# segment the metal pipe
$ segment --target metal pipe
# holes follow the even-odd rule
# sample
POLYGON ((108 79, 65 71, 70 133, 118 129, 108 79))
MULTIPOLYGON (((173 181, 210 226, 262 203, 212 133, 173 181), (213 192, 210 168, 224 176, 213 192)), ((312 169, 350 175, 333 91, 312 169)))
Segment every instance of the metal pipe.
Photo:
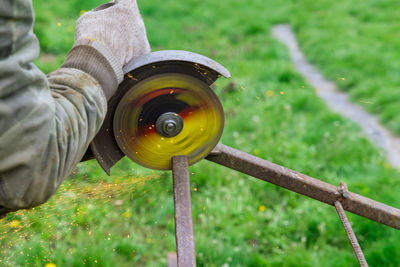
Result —
POLYGON ((333 206, 336 200, 340 199, 344 209, 353 213, 400 230, 400 210, 354 193, 349 192, 347 198, 343 198, 336 187, 330 184, 283 167, 262 159, 246 153, 218 143, 216 148, 205 158, 208 160, 238 171, 282 187, 333 206))
POLYGON ((175 232, 177 252, 177 259, 178 267, 196 267, 195 250, 193 228, 192 209, 191 205, 190 186, 188 163, 188 160, 186 156, 176 156, 172 158, 173 187, 174 197, 175 223, 175 232))
POLYGON ((356 237, 349 221, 342 206, 340 201, 338 199, 334 204, 341 221, 345 230, 352 247, 358 261, 361 267, 368 267, 368 265, 361 248, 356 237))

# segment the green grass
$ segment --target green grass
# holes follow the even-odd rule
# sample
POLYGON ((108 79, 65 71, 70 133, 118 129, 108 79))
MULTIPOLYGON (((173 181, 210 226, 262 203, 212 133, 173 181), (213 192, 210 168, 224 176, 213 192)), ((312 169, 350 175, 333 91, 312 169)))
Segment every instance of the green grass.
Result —
POLYGON ((399 1, 387 0, 380 1, 372 0, 333 1, 325 0, 317 1, 305 0, 295 5, 297 14, 290 19, 299 36, 301 45, 311 62, 315 63, 329 79, 336 81, 341 89, 348 91, 352 100, 364 106, 368 111, 378 114, 382 122, 394 132, 400 134, 400 92, 399 88, 400 82, 400 39, 398 35, 400 24, 399 1))
MULTIPOLYGON (((399 207, 400 174, 391 168, 380 151, 368 142, 359 127, 331 112, 293 68, 285 48, 270 36, 270 27, 276 23, 291 22, 300 38, 300 43, 309 58, 330 78, 345 77, 338 85, 350 91, 355 101, 366 98, 358 93, 367 87, 371 90, 369 101, 377 101, 381 88, 395 88, 395 75, 379 79, 368 72, 374 69, 373 61, 381 62, 380 57, 391 58, 384 39, 375 37, 379 34, 390 36, 389 28, 384 27, 396 9, 390 5, 379 4, 382 28, 366 27, 362 17, 367 15, 372 2, 351 1, 352 5, 339 0, 334 4, 327 1, 262 1, 171 1, 140 1, 152 49, 182 49, 202 53, 224 64, 232 73, 232 79, 217 81, 216 91, 223 103, 226 115, 226 125, 222 139, 224 143, 336 185, 345 180, 351 191, 399 207), (362 39, 339 35, 352 29, 370 29, 362 39), (382 46, 366 54, 367 38, 382 46), (370 87, 371 79, 375 81, 380 87, 370 87), (350 19, 352 11, 362 15, 350 19), (346 27, 348 19, 352 27, 346 27)), ((172 185, 169 173, 146 170, 124 159, 112 171, 113 175, 108 178, 94 162, 80 164, 72 177, 65 182, 49 202, 31 211, 22 211, 9 215, 0 222, 0 266, 42 266, 49 262, 64 266, 166 266, 166 252, 175 250, 173 216, 172 185)), ((358 266, 334 208, 203 160, 191 167, 193 212, 194 216, 197 260, 200 266, 358 266)), ((71 28, 80 11, 97 5, 96 1, 75 1, 64 2, 48 1, 36 5, 37 18, 36 31, 41 41, 42 55, 37 64, 48 73, 61 63, 73 41, 71 28)), ((355 215, 349 215, 370 266, 396 266, 400 265, 399 232, 355 215)), ((394 109, 390 104, 380 105, 383 114, 394 109)), ((376 65, 376 72, 386 73, 381 65, 376 65)))

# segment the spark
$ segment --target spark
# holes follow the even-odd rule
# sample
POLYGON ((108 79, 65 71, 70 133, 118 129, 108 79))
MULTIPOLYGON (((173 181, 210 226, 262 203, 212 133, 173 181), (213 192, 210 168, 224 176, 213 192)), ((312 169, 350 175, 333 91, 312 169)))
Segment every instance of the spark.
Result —
POLYGON ((127 76, 129 78, 133 80, 137 81, 137 80, 132 74, 128 73, 127 76))

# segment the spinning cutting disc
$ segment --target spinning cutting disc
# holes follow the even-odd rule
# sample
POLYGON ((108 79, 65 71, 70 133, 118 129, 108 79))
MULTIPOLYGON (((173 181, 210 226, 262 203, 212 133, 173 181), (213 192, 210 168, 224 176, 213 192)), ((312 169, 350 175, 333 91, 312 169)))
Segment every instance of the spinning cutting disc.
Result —
POLYGON ((131 159, 141 165, 149 168, 162 170, 171 169, 171 160, 173 156, 184 155, 188 156, 189 164, 193 164, 208 155, 218 142, 222 134, 224 123, 224 116, 221 104, 217 97, 207 84, 200 80, 185 74, 173 73, 168 73, 152 76, 134 85, 122 98, 115 112, 113 124, 115 138, 121 150, 131 159))

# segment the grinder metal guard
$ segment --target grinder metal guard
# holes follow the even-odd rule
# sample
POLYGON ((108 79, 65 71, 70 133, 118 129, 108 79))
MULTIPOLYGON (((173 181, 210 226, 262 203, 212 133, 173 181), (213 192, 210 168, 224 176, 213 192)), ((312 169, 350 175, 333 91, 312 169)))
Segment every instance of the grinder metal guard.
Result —
POLYGON ((208 155, 218 142, 221 136, 224 124, 223 109, 217 97, 209 87, 221 76, 230 77, 230 73, 218 63, 208 58, 198 54, 184 51, 171 50, 154 52, 134 59, 124 67, 125 78, 118 88, 117 92, 108 103, 108 111, 104 122, 99 132, 90 145, 92 153, 106 173, 110 174, 110 168, 125 155, 142 166, 154 169, 171 169, 171 157, 178 155, 188 155, 189 164, 193 164, 208 155))

